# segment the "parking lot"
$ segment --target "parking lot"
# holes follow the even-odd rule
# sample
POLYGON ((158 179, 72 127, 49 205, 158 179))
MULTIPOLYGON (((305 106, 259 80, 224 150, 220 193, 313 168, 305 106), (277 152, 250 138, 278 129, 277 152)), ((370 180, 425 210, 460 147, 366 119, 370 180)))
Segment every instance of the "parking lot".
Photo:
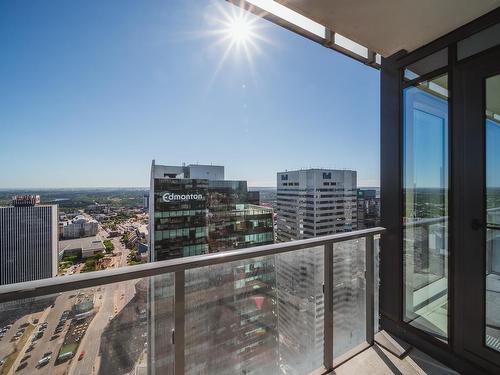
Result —
POLYGON ((53 303, 48 305, 44 310, 25 316, 12 323, 12 327, 6 331, 6 333, 0 342, 0 358, 7 357, 6 363, 2 366, 2 370, 1 374, 30 374, 34 373, 41 374, 48 374, 63 373, 64 369, 55 368, 55 358, 62 344, 69 325, 68 320, 74 294, 66 293, 58 296, 53 303), (15 339, 18 332, 22 333, 15 339), (23 332, 19 331, 24 328, 23 332))

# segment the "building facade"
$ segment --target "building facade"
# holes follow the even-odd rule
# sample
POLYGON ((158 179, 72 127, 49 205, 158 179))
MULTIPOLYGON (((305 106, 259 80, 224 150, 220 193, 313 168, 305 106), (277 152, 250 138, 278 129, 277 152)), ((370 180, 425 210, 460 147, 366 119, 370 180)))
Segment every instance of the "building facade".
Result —
POLYGON ((59 259, 63 259, 63 256, 74 255, 84 259, 90 257, 92 257, 98 254, 103 254, 105 251, 105 247, 103 242, 99 235, 94 236, 86 237, 81 238, 59 241, 58 250, 59 248, 59 259))
POLYGON ((64 239, 71 239, 85 237, 93 236, 97 235, 98 229, 98 223, 94 220, 88 219, 82 215, 79 215, 71 220, 63 224, 62 230, 62 234, 64 239))
POLYGON ((39 196, 23 196, 13 198, 13 207, 0 207, 0 285, 43 279, 57 276, 58 266, 58 210, 57 205, 40 205, 39 196))
MULTIPOLYGON (((278 359, 275 284, 275 268, 273 259, 263 259, 240 264, 236 267, 224 265, 186 273, 185 301, 186 333, 185 353, 186 357, 186 368, 191 372, 201 374, 209 373, 226 374, 243 373, 250 374, 256 369, 267 368, 269 374, 277 371, 278 359), (217 356, 213 356, 213 348, 219 348, 217 356)), ((152 164, 149 208, 150 216, 150 261, 157 261, 274 243, 273 209, 256 205, 259 200, 255 192, 249 194, 246 181, 230 181, 224 179, 224 167, 200 165, 176 166, 163 166, 152 164)), ((173 292, 172 279, 152 282, 150 300, 152 313, 150 327, 151 346, 149 352, 150 365, 154 373, 168 374, 172 372, 173 355, 170 344, 165 342, 164 337, 169 334, 172 325, 171 298, 173 292)))
POLYGON ((377 194, 377 191, 374 189, 363 189, 359 188, 357 192, 357 217, 358 221, 357 226, 358 229, 362 229, 376 227, 380 225, 380 198, 377 194))
POLYGON ((356 171, 342 170, 310 169, 277 173, 277 231, 278 241, 282 242, 291 240, 300 239, 351 231, 357 229, 356 192, 357 176, 356 171))
MULTIPOLYGON (((277 257, 276 262, 278 298, 278 321, 280 336, 280 354, 281 364, 287 374, 296 374, 312 371, 321 361, 323 354, 324 307, 323 286, 323 252, 321 247, 292 254, 285 254, 277 257)), ((317 169, 277 172, 277 240, 281 242, 310 238, 355 230, 357 226, 357 171, 317 169)), ((334 326, 337 337, 343 336, 341 342, 347 345, 357 341, 364 332, 354 332, 355 319, 361 319, 356 314, 363 297, 363 290, 360 286, 361 280, 357 277, 350 277, 364 271, 363 254, 358 248, 358 244, 351 244, 336 247, 334 254, 334 276, 341 287, 334 288, 334 326)), ((339 353, 345 348, 335 347, 335 352, 339 353)))

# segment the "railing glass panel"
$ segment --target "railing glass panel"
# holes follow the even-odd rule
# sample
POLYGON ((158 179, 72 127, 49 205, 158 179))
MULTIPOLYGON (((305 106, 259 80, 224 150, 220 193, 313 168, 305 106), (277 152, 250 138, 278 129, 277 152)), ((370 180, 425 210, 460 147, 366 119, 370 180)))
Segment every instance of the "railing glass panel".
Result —
POLYGON ((306 374, 325 367, 332 367, 335 359, 371 337, 376 313, 369 310, 369 296, 375 294, 366 263, 376 270, 376 243, 372 237, 383 230, 378 228, 329 236, 330 240, 314 239, 264 246, 238 251, 232 251, 137 266, 126 272, 121 269, 91 274, 70 276, 0 287, 0 374, 130 374, 306 374), (374 319, 365 319, 373 314, 374 319))
POLYGON ((333 334, 334 358, 341 355, 366 341, 366 291, 365 268, 365 238, 334 244, 333 261, 333 334))

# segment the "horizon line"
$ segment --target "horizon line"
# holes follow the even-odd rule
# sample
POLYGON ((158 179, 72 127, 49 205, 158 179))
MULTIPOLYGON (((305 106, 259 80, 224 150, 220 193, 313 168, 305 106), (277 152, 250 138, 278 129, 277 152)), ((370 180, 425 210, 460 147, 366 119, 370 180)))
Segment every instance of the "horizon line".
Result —
MULTIPOLYGON (((24 190, 28 191, 41 190, 62 190, 66 189, 68 190, 72 189, 74 190, 97 189, 138 189, 149 190, 149 186, 89 186, 87 187, 18 187, 6 188, 0 187, 0 191, 5 191, 24 190)), ((261 185, 248 185, 248 188, 277 188, 276 185, 269 186, 261 185)), ((361 185, 356 188, 380 188, 380 186, 368 185, 361 185)), ((230 179, 225 181, 231 181, 230 179)))

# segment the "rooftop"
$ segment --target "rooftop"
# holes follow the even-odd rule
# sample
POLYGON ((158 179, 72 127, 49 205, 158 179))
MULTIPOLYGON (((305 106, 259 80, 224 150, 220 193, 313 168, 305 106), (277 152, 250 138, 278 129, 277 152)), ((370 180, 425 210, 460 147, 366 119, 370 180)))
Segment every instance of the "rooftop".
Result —
POLYGON ((60 253, 65 251, 79 249, 85 250, 88 249, 93 249, 98 250, 104 247, 101 237, 98 235, 94 236, 80 238, 59 241, 59 251, 60 253))

